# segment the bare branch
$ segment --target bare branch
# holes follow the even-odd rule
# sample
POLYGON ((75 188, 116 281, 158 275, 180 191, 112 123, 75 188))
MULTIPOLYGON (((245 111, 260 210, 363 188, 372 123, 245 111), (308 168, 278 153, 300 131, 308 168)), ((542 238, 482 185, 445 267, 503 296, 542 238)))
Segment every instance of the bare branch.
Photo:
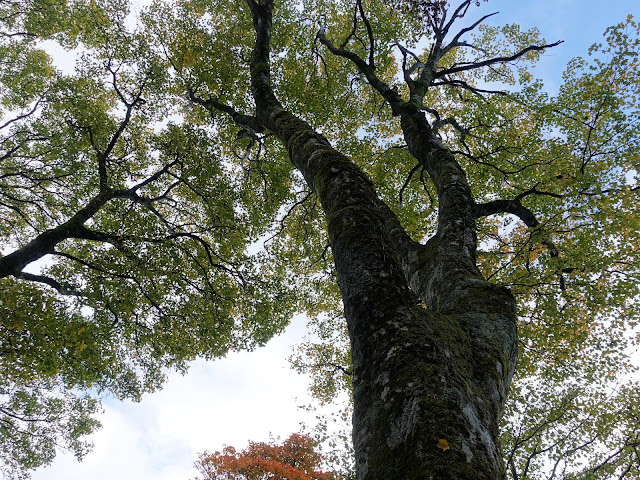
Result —
POLYGON ((465 0, 456 8, 451 17, 449 21, 445 26, 444 22, 446 21, 446 10, 445 10, 442 21, 442 27, 438 29, 438 34, 443 38, 447 35, 450 29, 457 19, 465 16, 471 4, 471 0, 465 0))
POLYGON ((354 63, 360 72, 365 75, 369 84, 384 97, 391 108, 394 115, 400 115, 408 110, 415 111, 415 107, 412 107, 410 103, 404 101, 397 91, 385 82, 381 80, 375 75, 373 67, 367 63, 354 52, 341 48, 336 47, 326 36, 325 34, 319 33, 318 38, 323 45, 324 45, 334 54, 349 60, 354 63))
POLYGON ((562 41, 558 41, 551 44, 539 45, 531 45, 510 56, 502 57, 496 57, 480 62, 474 62, 456 67, 441 70, 436 73, 434 78, 440 78, 447 75, 476 69, 500 63, 508 63, 518 59, 525 55, 527 53, 534 51, 542 51, 548 48, 554 47, 564 42, 562 41))
POLYGON ((211 112, 214 110, 225 113, 240 127, 254 133, 260 133, 264 131, 264 127, 260 125, 256 117, 251 115, 247 115, 237 111, 232 107, 212 98, 206 99, 197 96, 193 90, 189 88, 188 93, 189 99, 193 102, 202 106, 211 112))
POLYGON ((375 63, 374 59, 375 51, 375 40, 373 35, 373 31, 370 23, 364 11, 361 0, 356 0, 357 5, 362 19, 365 25, 367 31, 367 35, 369 40, 369 66, 375 70, 375 63))
POLYGON ((499 95, 508 96, 508 92, 500 90, 493 90, 478 88, 473 86, 462 80, 458 79, 443 79, 437 82, 434 82, 430 85, 435 86, 444 86, 446 85, 456 87, 460 87, 469 91, 480 97, 483 97, 483 94, 495 94, 499 95))
MULTIPOLYGON (((493 12, 482 17, 470 26, 462 29, 457 33, 449 44, 442 48, 442 55, 446 54, 453 48, 461 46, 470 46, 465 42, 460 43, 460 38, 466 33, 473 30, 485 20, 490 17, 497 14, 499 12, 493 12)), ((453 23, 453 18, 452 20, 450 23, 453 23)))
POLYGON ((16 117, 9 120, 0 126, 0 130, 1 130, 5 128, 11 124, 21 120, 30 116, 35 113, 40 104, 40 103, 44 100, 41 99, 37 100, 33 107, 29 112, 19 115, 16 117))
POLYGON ((328 362, 322 362, 324 363, 310 364, 301 364, 300 367, 307 368, 322 368, 329 367, 333 369, 333 373, 340 371, 345 375, 350 376, 353 374, 351 370, 349 370, 342 366, 334 363, 328 362))
POLYGON ((66 283, 61 283, 54 279, 46 276, 33 274, 25 272, 22 272, 12 275, 16 278, 29 281, 41 283, 45 284, 51 287, 57 291, 62 295, 69 296, 84 296, 80 291, 76 290, 70 285, 66 283))
POLYGON ((285 227, 285 221, 290 217, 293 212, 297 207, 302 205, 313 195, 313 191, 304 191, 299 193, 305 193, 305 195, 302 199, 297 201, 289 208, 285 214, 280 220, 280 229, 270 237, 264 241, 265 245, 275 238, 277 236, 282 233, 285 227))
POLYGON ((399 192, 398 207, 402 209, 403 197, 404 191, 405 191, 409 184, 413 176, 422 166, 422 165, 418 163, 412 168, 399 192))

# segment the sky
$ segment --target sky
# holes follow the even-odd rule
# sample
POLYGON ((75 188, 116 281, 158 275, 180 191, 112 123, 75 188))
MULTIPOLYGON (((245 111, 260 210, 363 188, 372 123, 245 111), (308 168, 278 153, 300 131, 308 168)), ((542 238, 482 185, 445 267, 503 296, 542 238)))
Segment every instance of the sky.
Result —
POLYGON ((87 480, 125 479, 184 480, 194 478, 197 473, 192 467, 197 455, 204 450, 214 451, 222 448, 224 444, 245 447, 248 440, 267 441, 270 436, 285 438, 300 430, 300 422, 311 417, 298 407, 312 403, 307 393, 307 378, 297 374, 289 368, 287 358, 291 353, 291 345, 300 342, 306 331, 306 319, 297 316, 284 334, 274 339, 265 347, 252 352, 238 352, 229 354, 227 358, 211 362, 195 361, 186 376, 174 375, 161 391, 145 396, 140 403, 107 399, 103 402, 102 429, 91 438, 95 449, 79 464, 72 455, 59 454, 51 466, 38 469, 33 476, 33 480, 87 480))
MULTIPOLYGON (((51 466, 38 469, 33 475, 33 480, 103 480, 121 479, 187 480, 197 476, 193 464, 199 452, 219 450, 226 444, 241 448, 249 441, 267 441, 271 435, 284 438, 300 429, 300 422, 313 423, 313 418, 298 407, 313 403, 307 393, 308 379, 292 371, 287 360, 293 345, 301 341, 306 332, 305 318, 297 317, 284 333, 256 351, 232 353, 226 358, 212 362, 195 361, 186 376, 172 375, 162 391, 146 395, 139 404, 108 399, 103 402, 104 412, 100 417, 104 427, 91 438, 95 449, 79 464, 72 455, 61 452, 51 466)), ((496 11, 501 13, 491 19, 497 23, 518 23, 524 28, 538 27, 548 43, 564 39, 563 44, 545 53, 535 72, 544 78, 550 92, 555 93, 560 83, 563 67, 571 57, 585 55, 588 47, 601 39, 606 27, 623 21, 629 13, 640 18, 640 4, 635 0, 602 1, 586 0, 491 0, 472 13, 481 14, 496 11)))

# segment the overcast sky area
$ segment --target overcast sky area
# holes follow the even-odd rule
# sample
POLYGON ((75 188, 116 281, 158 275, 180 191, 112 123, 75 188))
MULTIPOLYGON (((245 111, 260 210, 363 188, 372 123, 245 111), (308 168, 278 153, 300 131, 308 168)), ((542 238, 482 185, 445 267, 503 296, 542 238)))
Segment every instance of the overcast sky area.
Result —
MULTIPOLYGON (((51 466, 39 469, 33 475, 33 480, 105 480, 121 479, 187 480, 197 476, 193 464, 199 452, 219 450, 226 444, 242 448, 250 441, 267 441, 270 435, 284 437, 299 430, 301 420, 312 425, 313 419, 298 407, 312 402, 307 393, 308 379, 292 371, 287 360, 293 345, 301 341, 306 332, 305 320, 298 316, 284 334, 274 339, 265 347, 252 352, 231 353, 227 358, 213 362, 195 361, 186 376, 174 375, 166 384, 164 390, 145 396, 141 403, 121 402, 111 399, 104 399, 103 428, 91 438, 95 449, 79 464, 72 455, 61 452, 51 466)), ((534 72, 543 77, 550 93, 556 93, 564 66, 573 56, 585 56, 590 45, 601 40, 606 27, 623 21, 629 13, 640 18, 640 6, 636 0, 602 1, 586 0, 491 0, 470 12, 474 15, 501 12, 491 19, 494 24, 519 23, 523 28, 538 27, 548 43, 564 39, 563 44, 546 53, 534 72)))

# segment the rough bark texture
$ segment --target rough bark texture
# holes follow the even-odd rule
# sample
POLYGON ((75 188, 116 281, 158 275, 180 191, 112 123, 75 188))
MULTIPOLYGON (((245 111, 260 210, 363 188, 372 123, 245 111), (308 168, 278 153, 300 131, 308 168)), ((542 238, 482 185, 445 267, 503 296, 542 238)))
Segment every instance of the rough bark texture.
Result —
POLYGON ((332 148, 328 141, 303 121, 286 111, 274 96, 269 83, 269 38, 271 26, 271 3, 246 0, 253 14, 257 38, 252 60, 252 90, 256 103, 258 121, 286 145, 291 160, 320 199, 324 210, 351 340, 353 362, 354 406, 353 431, 358 479, 504 479, 504 466, 498 439, 498 421, 515 366, 516 352, 515 303, 509 292, 491 285, 483 279, 475 264, 476 239, 473 201, 464 173, 451 154, 433 136, 423 114, 417 111, 402 113, 402 125, 410 151, 425 167, 437 187, 440 206, 438 232, 425 246, 412 242, 390 209, 379 199, 370 181, 349 159, 332 148))

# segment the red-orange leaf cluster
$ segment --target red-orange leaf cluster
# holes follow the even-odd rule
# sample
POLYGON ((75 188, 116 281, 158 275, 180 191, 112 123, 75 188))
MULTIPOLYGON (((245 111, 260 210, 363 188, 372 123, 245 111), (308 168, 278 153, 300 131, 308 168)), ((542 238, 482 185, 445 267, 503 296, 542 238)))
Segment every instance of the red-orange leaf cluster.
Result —
POLYGON ((217 451, 214 453, 204 452, 196 463, 197 468, 203 476, 203 480, 332 480, 336 477, 332 474, 321 470, 322 456, 314 450, 313 440, 309 436, 301 434, 293 434, 280 445, 274 443, 250 442, 247 448, 239 452, 233 447, 225 447, 221 452, 217 451))

